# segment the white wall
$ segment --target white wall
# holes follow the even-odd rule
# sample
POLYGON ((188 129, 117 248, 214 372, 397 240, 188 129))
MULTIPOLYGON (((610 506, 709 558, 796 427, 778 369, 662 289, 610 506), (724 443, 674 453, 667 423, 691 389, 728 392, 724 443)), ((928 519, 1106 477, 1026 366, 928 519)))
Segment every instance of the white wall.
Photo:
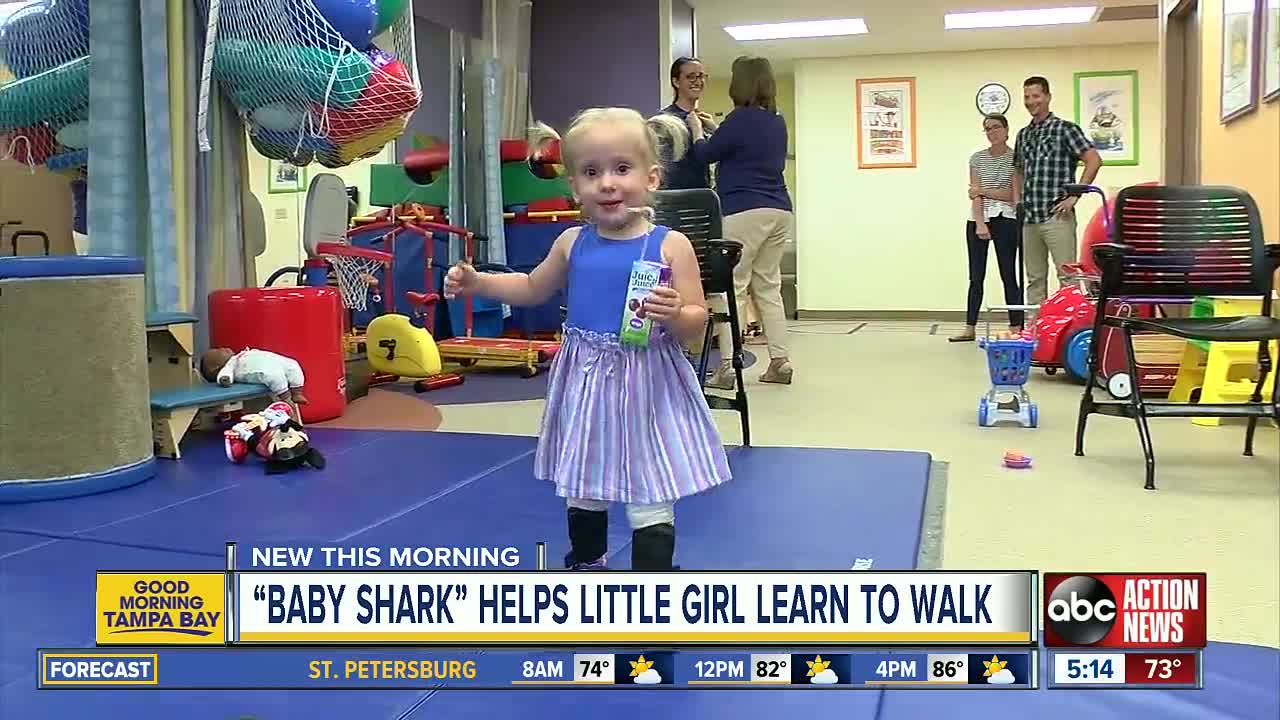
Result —
MULTIPOLYGON (((967 266, 964 228, 969 212, 967 159, 986 144, 974 98, 979 87, 989 82, 1002 82, 1014 96, 1009 111, 1011 141, 1029 119, 1021 104, 1022 82, 1029 75, 1042 75, 1050 81, 1055 113, 1074 120, 1074 72, 1136 69, 1139 74, 1140 129, 1139 166, 1102 168, 1096 182, 1105 189, 1161 179, 1161 107, 1157 44, 1115 46, 878 56, 798 61, 795 85, 798 306, 802 311, 963 310, 967 291, 967 266), (856 82, 859 78, 916 76, 917 168, 861 170, 857 169, 856 82)), ((1004 301, 993 252, 987 270, 986 300, 1004 301)), ((1095 196, 1078 204, 1081 231, 1099 205, 1095 196)))
MULTIPOLYGON (((270 194, 267 189, 269 161, 255 150, 251 144, 247 147, 250 189, 262 205, 266 230, 265 250, 256 259, 257 274, 261 282, 280 267, 301 265, 306 260, 301 241, 306 193, 270 194)), ((394 143, 389 143, 377 156, 337 169, 330 169, 314 162, 305 169, 307 186, 318 173, 331 173, 340 176, 346 185, 360 188, 360 214, 371 212, 368 203, 370 165, 395 162, 394 143)), ((288 284, 292 277, 281 279, 277 284, 288 284)))

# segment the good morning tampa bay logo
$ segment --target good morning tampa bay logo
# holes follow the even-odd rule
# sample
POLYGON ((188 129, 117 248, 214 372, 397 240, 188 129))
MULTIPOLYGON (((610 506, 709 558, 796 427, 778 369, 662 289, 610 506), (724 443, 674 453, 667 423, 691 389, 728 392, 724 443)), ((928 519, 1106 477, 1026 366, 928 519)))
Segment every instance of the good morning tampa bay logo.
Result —
POLYGON ((156 633, 184 636, 204 637, 220 631, 221 609, 207 608, 206 598, 200 593, 193 590, 190 581, 177 579, 136 580, 120 595, 117 609, 102 609, 103 622, 109 635, 156 633))

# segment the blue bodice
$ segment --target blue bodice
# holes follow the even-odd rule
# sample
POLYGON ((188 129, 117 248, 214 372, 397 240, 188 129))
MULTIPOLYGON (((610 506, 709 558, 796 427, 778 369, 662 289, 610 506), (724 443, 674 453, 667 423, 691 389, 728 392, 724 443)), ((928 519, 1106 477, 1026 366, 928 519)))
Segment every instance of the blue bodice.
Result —
POLYGON ((617 240, 600 237, 594 225, 584 225, 571 250, 568 270, 566 327, 580 329, 592 333, 616 335, 620 330, 629 282, 634 262, 641 259, 653 262, 662 262, 662 245, 669 228, 655 225, 648 233, 633 238, 617 240))

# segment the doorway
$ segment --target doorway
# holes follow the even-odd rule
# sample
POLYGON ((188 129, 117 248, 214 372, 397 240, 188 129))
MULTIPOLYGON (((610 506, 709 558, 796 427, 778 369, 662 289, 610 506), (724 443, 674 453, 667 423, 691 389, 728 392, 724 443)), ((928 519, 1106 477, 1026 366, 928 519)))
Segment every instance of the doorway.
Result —
POLYGON ((1201 22, 1199 0, 1180 0, 1166 16, 1164 32, 1164 56, 1166 139, 1164 153, 1165 183, 1171 185, 1197 185, 1200 179, 1201 71, 1201 22))

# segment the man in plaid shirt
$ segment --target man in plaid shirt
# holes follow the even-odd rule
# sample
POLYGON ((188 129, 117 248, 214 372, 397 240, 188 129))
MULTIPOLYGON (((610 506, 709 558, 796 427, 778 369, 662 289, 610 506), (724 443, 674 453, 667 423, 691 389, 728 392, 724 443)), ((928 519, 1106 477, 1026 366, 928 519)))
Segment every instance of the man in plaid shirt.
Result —
POLYGON ((1032 119, 1030 124, 1017 133, 1014 152, 1014 201, 1024 203, 1023 253, 1027 284, 1026 303, 1039 306, 1047 296, 1049 256, 1058 272, 1059 282, 1063 282, 1062 264, 1077 262, 1077 225, 1074 209, 1078 198, 1067 195, 1063 186, 1074 183, 1076 163, 1083 162, 1084 168, 1079 183, 1092 185, 1101 165, 1100 155, 1077 124, 1054 115, 1050 110, 1051 96, 1047 79, 1035 75, 1024 82, 1024 104, 1032 119))

